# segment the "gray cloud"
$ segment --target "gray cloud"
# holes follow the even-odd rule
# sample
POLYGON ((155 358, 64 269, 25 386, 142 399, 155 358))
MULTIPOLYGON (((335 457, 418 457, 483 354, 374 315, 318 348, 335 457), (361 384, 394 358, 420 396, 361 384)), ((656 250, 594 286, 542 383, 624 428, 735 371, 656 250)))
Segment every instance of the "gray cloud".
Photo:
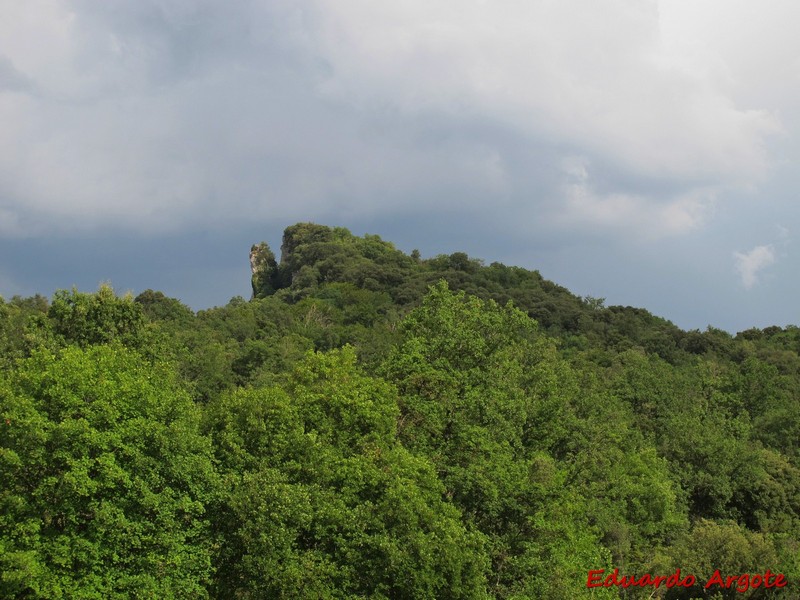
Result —
POLYGON ((737 252, 733 253, 736 263, 736 267, 740 274, 742 284, 746 289, 750 289, 757 283, 760 272, 774 263, 776 259, 774 246, 768 245, 761 245, 755 247, 748 252, 743 253, 737 252))
MULTIPOLYGON (((175 0, 170 2, 71 3, 69 11, 42 4, 46 19, 30 21, 31 35, 50 33, 54 44, 29 61, 29 72, 45 93, 0 106, 2 120, 14 123, 0 148, 0 191, 17 223, 17 235, 34 235, 43 228, 81 231, 123 222, 133 229, 171 231, 194 226, 272 218, 288 220, 307 214, 409 211, 428 206, 434 193, 442 209, 453 203, 484 211, 487 197, 553 217, 564 228, 590 220, 599 228, 653 227, 653 235, 681 233, 701 223, 704 206, 728 186, 754 182, 769 166, 765 142, 779 127, 768 111, 739 110, 729 96, 674 65, 660 42, 656 4, 510 2, 502 12, 482 2, 406 3, 401 6, 313 1, 241 4, 235 9, 212 2, 175 0), (560 166, 572 156, 598 157, 621 176, 617 186, 603 192, 592 177, 578 184, 560 166), (518 145, 534 145, 547 166, 534 184, 525 176, 530 167, 514 161, 518 145), (643 181, 638 190, 626 188, 624 179, 643 181)), ((24 48, 13 40, 0 50, 16 59, 24 48)))
POLYGON ((16 69, 11 60, 4 56, 0 56, 0 93, 5 92, 32 92, 35 88, 33 82, 23 73, 16 69))

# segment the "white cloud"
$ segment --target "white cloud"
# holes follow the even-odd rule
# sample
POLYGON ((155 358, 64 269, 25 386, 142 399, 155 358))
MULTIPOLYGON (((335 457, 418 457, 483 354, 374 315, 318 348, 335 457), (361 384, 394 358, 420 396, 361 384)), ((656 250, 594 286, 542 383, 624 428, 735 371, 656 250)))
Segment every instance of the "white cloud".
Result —
POLYGON ((701 226, 713 210, 717 197, 717 190, 713 188, 697 188, 680 194, 658 199, 640 193, 599 191, 592 182, 588 162, 578 157, 568 157, 561 162, 566 181, 560 190, 561 195, 554 208, 553 221, 569 228, 614 231, 635 240, 653 240, 661 237, 685 234, 701 226))
POLYGON ((758 281, 759 273, 764 269, 774 263, 776 259, 774 246, 770 245, 755 246, 751 251, 745 253, 733 252, 736 263, 736 267, 740 274, 742 283, 746 289, 752 288, 758 281))
POLYGON ((693 70, 700 78, 711 79, 716 86, 737 97, 738 101, 745 106, 768 105, 786 112, 788 117, 794 110, 800 90, 800 53, 798 49, 795 23, 800 19, 800 5, 793 0, 771 0, 766 3, 755 3, 748 0, 665 0, 658 3, 662 37, 673 59, 682 69, 693 70))
POLYGON ((707 180, 747 180, 762 175, 770 164, 764 147, 767 137, 779 131, 778 120, 766 110, 742 110, 711 78, 700 76, 672 55, 671 46, 661 42, 658 3, 611 0, 549 2, 524 0, 504 2, 502 12, 496 4, 475 0, 453 0, 432 4, 421 0, 390 5, 361 0, 346 3, 318 1, 315 26, 322 54, 333 68, 326 87, 330 94, 367 104, 391 104, 406 112, 433 110, 464 115, 479 114, 498 119, 529 135, 542 136, 608 156, 620 165, 643 174, 707 180))

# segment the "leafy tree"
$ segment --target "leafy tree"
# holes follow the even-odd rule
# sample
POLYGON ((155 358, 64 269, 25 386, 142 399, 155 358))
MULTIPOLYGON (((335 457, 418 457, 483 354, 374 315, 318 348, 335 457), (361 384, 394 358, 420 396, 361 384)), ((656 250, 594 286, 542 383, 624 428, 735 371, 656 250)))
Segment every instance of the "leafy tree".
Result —
POLYGON ((669 597, 679 599, 720 597, 729 600, 736 598, 775 598, 786 597, 785 590, 767 589, 761 587, 744 593, 737 591, 735 587, 724 589, 717 585, 704 589, 706 583, 718 569, 724 580, 728 575, 737 577, 742 574, 764 574, 768 568, 773 574, 782 572, 775 546, 767 536, 749 531, 733 521, 715 521, 702 519, 697 522, 686 536, 679 540, 671 550, 673 554, 673 568, 680 568, 683 572, 694 574, 698 583, 693 588, 681 590, 674 589, 669 597))
POLYGON ((497 598, 581 597, 587 565, 604 564, 607 556, 581 514, 587 509, 584 500, 565 490, 567 470, 552 458, 565 450, 571 416, 566 397, 558 389, 568 376, 568 366, 559 362, 548 345, 536 336, 536 324, 519 310, 450 291, 444 281, 431 289, 419 308, 411 312, 403 324, 406 339, 390 356, 385 366, 386 374, 398 385, 401 395, 400 437, 410 449, 433 460, 449 498, 463 511, 466 522, 475 525, 488 536, 494 577, 492 592, 497 598), (570 547, 581 547, 579 554, 571 553, 570 547))
POLYGON ((150 365, 134 352, 116 345, 85 348, 68 347, 55 354, 43 349, 21 363, 16 371, 0 378, 0 520, 0 596, 50 599, 69 598, 196 598, 206 596, 205 586, 212 573, 206 504, 215 490, 210 441, 199 434, 199 412, 176 382, 173 372, 162 365, 150 365))
POLYGON ((135 346, 141 343, 144 320, 141 306, 135 302, 131 296, 118 297, 111 286, 103 284, 94 295, 79 292, 74 287, 71 291, 61 290, 56 292, 49 308, 48 313, 54 333, 66 342, 84 346, 119 341, 125 344, 135 346))
POLYGON ((456 509, 442 501, 443 491, 430 464, 422 457, 415 457, 396 442, 397 403, 391 386, 359 373, 351 348, 326 354, 309 354, 283 386, 234 392, 210 406, 208 421, 228 482, 230 498, 218 523, 225 541, 219 559, 220 569, 215 589, 220 597, 280 598, 478 598, 485 597, 485 556, 482 550, 482 536, 463 527, 456 509))
POLYGON ((6 364, 11 365, 14 360, 26 356, 32 348, 36 347, 38 338, 30 332, 45 323, 48 306, 48 302, 46 298, 37 294, 29 299, 15 296, 7 303, 0 296, 0 365, 6 364))
POLYGON ((194 316, 193 310, 176 299, 167 297, 161 292, 148 289, 138 295, 134 300, 135 303, 141 306, 144 316, 151 321, 165 321, 179 324, 183 327, 188 326, 194 316))

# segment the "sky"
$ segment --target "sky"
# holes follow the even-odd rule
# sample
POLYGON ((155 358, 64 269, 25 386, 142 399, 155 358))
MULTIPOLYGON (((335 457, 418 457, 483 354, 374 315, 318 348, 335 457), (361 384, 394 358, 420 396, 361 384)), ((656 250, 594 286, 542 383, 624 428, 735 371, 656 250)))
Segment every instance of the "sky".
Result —
POLYGON ((425 256, 463 251, 472 257, 530 268, 581 296, 605 298, 606 305, 641 306, 685 329, 721 328, 732 333, 752 327, 800 324, 798 261, 800 162, 800 5, 794 0, 463 0, 376 2, 372 0, 110 0, 0 0, 0 296, 46 294, 74 286, 88 292, 109 281, 119 292, 158 289, 198 310, 250 295, 248 254, 251 244, 265 240, 277 253, 284 227, 303 220, 349 228, 355 235, 377 234, 408 253, 416 247, 425 256))

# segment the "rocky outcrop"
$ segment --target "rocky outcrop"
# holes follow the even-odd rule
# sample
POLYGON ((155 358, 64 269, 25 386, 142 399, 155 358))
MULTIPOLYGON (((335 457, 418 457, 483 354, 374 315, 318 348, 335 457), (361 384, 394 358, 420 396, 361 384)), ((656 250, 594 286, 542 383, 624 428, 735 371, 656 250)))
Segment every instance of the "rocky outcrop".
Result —
POLYGON ((265 241, 252 246, 250 252, 251 282, 254 299, 271 295, 276 291, 275 281, 278 269, 274 254, 265 241))

